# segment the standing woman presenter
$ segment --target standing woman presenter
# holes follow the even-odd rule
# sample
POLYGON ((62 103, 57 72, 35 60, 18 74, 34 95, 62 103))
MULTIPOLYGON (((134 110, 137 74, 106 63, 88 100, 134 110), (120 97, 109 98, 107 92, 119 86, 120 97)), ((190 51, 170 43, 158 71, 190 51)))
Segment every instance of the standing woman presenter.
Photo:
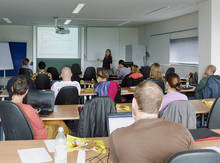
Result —
POLYGON ((108 48, 105 52, 105 56, 103 60, 98 59, 98 61, 102 61, 103 62, 103 66, 102 67, 106 70, 108 71, 109 75, 112 75, 113 73, 112 59, 111 50, 109 49, 108 48))

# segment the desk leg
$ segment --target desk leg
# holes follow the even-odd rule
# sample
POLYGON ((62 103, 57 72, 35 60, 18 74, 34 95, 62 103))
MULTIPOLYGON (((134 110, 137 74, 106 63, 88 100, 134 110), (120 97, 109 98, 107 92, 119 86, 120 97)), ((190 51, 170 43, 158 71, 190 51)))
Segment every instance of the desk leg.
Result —
POLYGON ((89 100, 93 99, 92 98, 92 96, 89 96, 89 100))
POLYGON ((202 121, 201 124, 202 122, 202 127, 205 127, 205 114, 202 114, 202 121))

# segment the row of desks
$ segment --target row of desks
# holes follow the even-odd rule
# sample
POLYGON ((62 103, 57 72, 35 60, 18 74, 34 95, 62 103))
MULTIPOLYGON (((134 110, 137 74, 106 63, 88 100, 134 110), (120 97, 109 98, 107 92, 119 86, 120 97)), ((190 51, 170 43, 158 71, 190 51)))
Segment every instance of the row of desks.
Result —
MULTIPOLYGON (((84 89, 81 89, 80 97, 81 96, 95 96, 97 95, 93 90, 92 88, 88 88, 84 89)), ((133 95, 135 90, 134 88, 121 88, 121 94, 122 96, 127 95, 133 95)), ((8 90, 4 90, 0 95, 1 98, 5 98, 9 97, 9 95, 7 91, 8 90)), ((193 89, 182 89, 181 92, 184 93, 194 92, 195 91, 195 87, 191 88, 193 89)))
MULTIPOLYGON (((36 148, 40 148, 45 147, 43 148, 47 149, 45 145, 43 140, 29 140, 25 141, 0 141, 0 160, 5 163, 20 163, 21 161, 18 154, 17 150, 22 149, 36 148)), ((101 162, 105 163, 109 162, 109 154, 110 150, 106 150, 109 152, 106 154, 102 154, 100 155, 92 151, 87 151, 86 154, 86 159, 89 159, 94 158, 94 161, 90 161, 92 162, 99 162, 101 159, 101 162)), ((196 142, 196 148, 200 149, 203 148, 207 147, 214 146, 220 147, 220 139, 215 139, 217 140, 212 140, 196 142)), ((77 162, 78 151, 73 151, 75 152, 69 152, 67 158, 67 163, 70 163, 77 162)), ((108 136, 103 138, 90 138, 92 139, 99 140, 103 140, 107 149, 110 149, 109 140, 108 136)), ((53 159, 54 157, 54 153, 48 153, 50 154, 53 159)), ((220 130, 214 130, 214 132, 220 133, 220 130)), ((88 162, 90 162, 89 161, 85 161, 88 162)))
MULTIPOLYGON (((78 107, 82 107, 84 105, 55 105, 54 110, 53 114, 52 112, 48 117, 42 117, 41 116, 42 120, 78 120, 80 118, 78 110, 78 107)), ((207 106, 201 101, 203 100, 192 100, 190 101, 194 106, 197 114, 204 114, 209 113, 210 109, 211 108, 207 106)), ((117 112, 127 112, 127 110, 123 110, 122 108, 126 106, 130 107, 131 109, 131 103, 120 103, 122 104, 118 104, 117 112)), ((209 99, 209 101, 214 101, 214 99, 209 99)))

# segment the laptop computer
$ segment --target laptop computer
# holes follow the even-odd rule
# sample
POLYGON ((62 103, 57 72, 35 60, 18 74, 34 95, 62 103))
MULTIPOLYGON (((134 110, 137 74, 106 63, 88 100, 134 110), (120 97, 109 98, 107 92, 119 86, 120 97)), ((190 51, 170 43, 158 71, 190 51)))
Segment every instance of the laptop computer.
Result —
POLYGON ((115 130, 119 128, 126 127, 131 125, 135 122, 132 116, 132 113, 128 112, 124 113, 112 113, 108 115, 108 133, 109 135, 115 130))
POLYGON ((47 116, 54 111, 54 107, 55 99, 54 93, 53 91, 39 90, 30 90, 27 96, 27 104, 31 105, 34 109, 40 110, 39 115, 42 116, 47 116))

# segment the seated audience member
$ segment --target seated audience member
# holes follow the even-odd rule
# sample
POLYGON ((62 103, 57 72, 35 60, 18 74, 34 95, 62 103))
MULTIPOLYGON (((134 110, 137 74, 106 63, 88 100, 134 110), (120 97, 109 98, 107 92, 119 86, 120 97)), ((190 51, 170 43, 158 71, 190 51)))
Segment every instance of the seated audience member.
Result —
POLYGON ((160 86, 163 91, 164 95, 165 93, 165 87, 163 79, 162 70, 162 69, 159 63, 155 63, 153 64, 152 64, 150 72, 150 77, 146 80, 148 81, 150 81, 154 82, 160 86))
POLYGON ((30 69, 29 66, 29 59, 27 58, 25 58, 22 63, 23 63, 22 68, 30 69))
MULTIPOLYGON (((29 83, 29 90, 36 89, 35 83, 31 80, 29 75, 26 73, 24 72, 26 71, 19 71, 19 76, 25 76, 29 83)), ((8 100, 11 100, 12 94, 13 96, 12 89, 12 88, 14 81, 17 77, 12 77, 12 78, 8 80, 7 85, 6 87, 9 94, 9 96, 8 100)))
POLYGON ((118 129, 113 132, 110 137, 110 144, 111 150, 110 157, 113 163, 117 163, 121 162, 126 163, 165 163, 169 156, 177 152, 195 148, 194 147, 194 141, 190 133, 185 127, 180 124, 175 123, 163 120, 157 118, 158 111, 161 105, 163 94, 161 88, 153 82, 143 82, 137 86, 134 96, 132 104, 132 112, 135 122, 135 123, 130 126, 118 129))
POLYGON ((141 74, 137 65, 132 65, 131 68, 131 73, 125 76, 123 80, 122 79, 122 83, 121 86, 124 87, 136 86, 137 85, 141 82, 143 81, 143 75, 141 74))
POLYGON ((98 71, 97 76, 97 81, 99 83, 95 85, 94 92, 97 93, 98 96, 107 96, 111 98, 113 100, 119 100, 120 98, 120 87, 118 83, 114 81, 107 81, 109 77, 109 75, 107 71, 108 70, 102 69, 98 71))
POLYGON ((126 66, 123 60, 121 60, 120 59, 119 64, 117 71, 117 77, 122 79, 127 75, 131 73, 131 68, 126 66))
POLYGON ((24 76, 20 76, 15 79, 13 85, 13 91, 12 102, 16 103, 22 110, 26 116, 30 123, 32 127, 34 136, 34 139, 46 139, 48 135, 47 131, 44 127, 44 123, 43 122, 40 118, 38 114, 32 107, 33 106, 27 105, 22 103, 24 98, 27 94, 29 90, 29 85, 28 81, 24 76))
POLYGON ((162 114, 166 108, 169 104, 175 101, 182 100, 188 100, 187 96, 181 93, 180 92, 181 88, 181 84, 179 76, 175 73, 169 73, 168 75, 167 73, 166 80, 166 90, 167 94, 165 95, 164 95, 161 108, 159 112, 158 117, 161 117, 162 114))
POLYGON ((75 81, 71 81, 72 73, 71 69, 68 67, 64 67, 61 72, 62 81, 58 81, 53 84, 51 88, 51 90, 55 93, 55 97, 56 97, 61 89, 62 88, 68 86, 75 86, 78 90, 79 96, 80 94, 81 88, 79 82, 75 81))
POLYGON ((39 61, 38 68, 38 72, 34 74, 33 73, 32 80, 36 80, 37 76, 41 74, 47 75, 52 82, 52 77, 51 73, 49 73, 45 71, 46 65, 42 60, 40 63, 39 61))
POLYGON ((214 75, 214 74, 216 71, 216 67, 213 65, 208 65, 203 75, 203 78, 202 78, 197 86, 197 87, 195 91, 195 95, 197 99, 202 99, 203 97, 203 90, 205 87, 207 82, 210 77, 210 76, 214 75))

